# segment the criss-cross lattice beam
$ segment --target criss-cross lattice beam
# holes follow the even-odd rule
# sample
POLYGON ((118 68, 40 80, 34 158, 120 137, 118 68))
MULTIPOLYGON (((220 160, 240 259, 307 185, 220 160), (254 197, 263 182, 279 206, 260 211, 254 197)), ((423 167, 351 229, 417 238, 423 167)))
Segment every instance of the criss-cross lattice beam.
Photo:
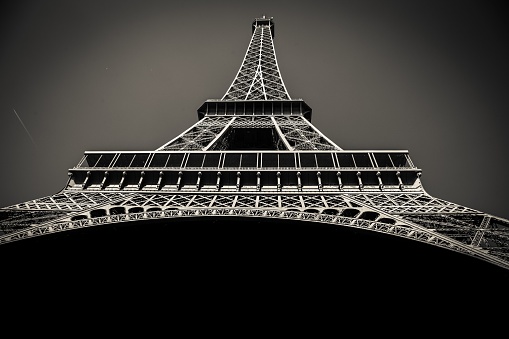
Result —
POLYGON ((291 150, 340 150, 342 149, 329 139, 303 117, 273 117, 274 124, 278 126, 278 128, 285 140, 291 150))
POLYGON ((217 137, 226 130, 234 118, 228 117, 206 117, 196 123, 183 133, 161 147, 156 151, 181 150, 205 150, 210 143, 216 140, 217 137))
POLYGON ((224 96, 221 100, 272 100, 276 99, 283 100, 291 100, 280 74, 275 52, 271 31, 272 21, 268 24, 260 24, 256 26, 242 64, 234 80, 224 96))
MULTIPOLYGON (((121 223, 140 220, 150 220, 189 217, 227 217, 231 216, 240 217, 251 217, 279 219, 288 219, 296 221, 326 223, 346 227, 352 227, 391 235, 413 240, 448 249, 465 254, 480 258, 486 261, 504 268, 509 268, 509 265, 505 257, 498 256, 483 249, 465 244, 436 232, 412 223, 395 224, 341 215, 332 215, 313 212, 308 212, 273 209, 235 207, 231 208, 193 208, 188 206, 178 209, 163 209, 132 211, 126 213, 112 214, 73 220, 66 220, 50 222, 42 225, 33 226, 23 230, 9 234, 0 237, 0 244, 6 243, 57 232, 103 225, 121 223)), ((237 197, 231 196, 234 206, 237 197)))
POLYGON ((472 209, 424 194, 405 194, 399 193, 397 194, 363 194, 355 195, 355 199, 362 202, 381 209, 386 212, 393 214, 416 214, 455 213, 480 214, 480 212, 472 209))

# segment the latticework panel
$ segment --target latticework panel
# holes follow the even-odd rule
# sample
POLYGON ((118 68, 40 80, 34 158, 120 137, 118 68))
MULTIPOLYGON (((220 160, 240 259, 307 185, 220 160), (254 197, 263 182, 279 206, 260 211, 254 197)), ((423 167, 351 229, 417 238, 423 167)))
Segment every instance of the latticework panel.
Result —
MULTIPOLYGON (((497 265, 508 268, 509 264, 506 257, 500 256, 494 251, 487 251, 478 247, 468 245, 426 227, 420 226, 410 221, 396 224, 385 218, 374 220, 362 217, 366 214, 354 215, 321 213, 314 211, 298 211, 290 209, 284 210, 273 208, 266 209, 256 208, 243 208, 239 206, 235 208, 198 208, 190 207, 158 209, 151 208, 147 209, 132 209, 118 213, 111 213, 103 215, 89 216, 84 218, 64 220, 37 225, 15 232, 0 236, 0 244, 52 233, 82 228, 121 223, 133 221, 189 217, 203 217, 207 218, 228 217, 249 217, 287 219, 298 221, 326 223, 346 227, 360 228, 367 230, 405 238, 452 250, 469 255, 475 256, 497 265)), ((234 205, 238 200, 239 196, 211 196, 212 201, 218 198, 226 205, 234 205)), ((280 204, 281 196, 264 197, 263 201, 274 206, 280 204)), ((248 205, 260 197, 253 198, 243 197, 248 205)), ((194 200, 197 196, 188 196, 188 203, 194 200)))
POLYGON ((202 150, 213 140, 217 137, 233 118, 229 117, 207 117, 199 121, 188 130, 175 139, 158 149, 158 151, 167 151, 174 150, 178 151, 183 150, 202 150))
POLYGON ((266 116, 255 116, 251 117, 237 116, 233 122, 232 122, 231 126, 237 128, 270 128, 274 126, 274 124, 271 118, 266 116))
POLYGON ((255 206, 257 206, 257 201, 259 198, 258 196, 250 195, 247 195, 243 196, 238 196, 235 200, 234 206, 240 208, 251 208, 255 206))
POLYGON ((0 209, 0 233, 9 233, 30 227, 36 225, 47 223, 71 216, 77 213, 100 207, 101 206, 114 204, 128 196, 130 194, 114 193, 92 192, 74 192, 64 191, 57 194, 25 202, 0 209))
POLYGON ((276 99, 289 100, 290 98, 281 77, 276 58, 270 26, 266 25, 258 25, 254 31, 242 64, 234 80, 224 96, 221 100, 269 100, 276 99))
POLYGON ((425 227, 429 229, 470 246, 479 247, 491 254, 505 260, 509 260, 509 222, 498 219, 498 223, 489 223, 491 217, 486 215, 483 216, 479 215, 463 214, 457 215, 446 214, 418 215, 402 215, 404 219, 425 227))
POLYGON ((340 150, 340 147, 334 144, 326 138, 315 128, 302 117, 273 117, 287 141, 294 150, 340 150))
POLYGON ((316 209, 337 208, 338 211, 344 208, 352 207, 352 204, 338 196, 306 195, 237 195, 223 194, 215 195, 211 194, 195 195, 188 194, 184 195, 136 194, 133 194, 118 204, 122 206, 130 206, 172 208, 207 208, 211 207, 218 208, 252 208, 275 209, 316 209))
MULTIPOLYGON (((329 140, 302 116, 277 116, 273 117, 259 116, 245 117, 247 116, 223 117, 211 116, 205 117, 179 136, 165 145, 158 149, 158 151, 182 151, 205 150, 215 144, 214 149, 229 149, 228 133, 224 133, 230 129, 255 128, 278 128, 281 137, 280 142, 284 139, 291 150, 341 150, 341 148, 329 140)), ((281 149, 286 149, 284 145, 279 145, 281 149)))
POLYGON ((467 244, 471 244, 474 237, 481 221, 477 221, 473 218, 469 218, 468 214, 464 220, 455 216, 438 214, 428 215, 424 215, 413 215, 403 216, 405 219, 423 226, 429 229, 436 231, 467 244))
POLYGON ((136 206, 161 206, 159 207, 168 206, 174 206, 178 207, 187 206, 191 200, 193 196, 187 195, 170 195, 148 194, 133 194, 119 204, 121 205, 136 206))
POLYGON ((4 209, 0 211, 0 235, 7 234, 27 228, 31 226, 45 223, 59 218, 69 212, 58 210, 33 210, 29 211, 23 210, 10 210, 4 209))
POLYGON ((466 245, 479 248, 503 260, 507 260, 509 256, 509 222, 460 205, 456 204, 424 194, 402 194, 368 194, 350 195, 351 201, 356 201, 365 206, 372 206, 380 210, 402 218, 410 222, 421 226, 466 245))
POLYGON ((123 193, 87 192, 73 192, 65 191, 63 192, 49 196, 32 200, 22 203, 6 207, 3 209, 42 210, 80 211, 89 208, 92 206, 113 202, 125 196, 123 193))
POLYGON ((402 193, 392 194, 381 194, 358 194, 349 196, 353 200, 358 201, 368 205, 373 206, 391 214, 428 213, 462 213, 479 214, 480 212, 460 205, 448 202, 444 200, 432 197, 426 194, 406 194, 402 193))
POLYGON ((305 208, 324 208, 326 207, 325 202, 322 196, 318 195, 310 195, 308 196, 303 196, 303 200, 305 208))
POLYGON ((323 198, 327 207, 332 208, 342 208, 351 207, 351 203, 350 205, 342 196, 332 195, 324 195, 323 198))

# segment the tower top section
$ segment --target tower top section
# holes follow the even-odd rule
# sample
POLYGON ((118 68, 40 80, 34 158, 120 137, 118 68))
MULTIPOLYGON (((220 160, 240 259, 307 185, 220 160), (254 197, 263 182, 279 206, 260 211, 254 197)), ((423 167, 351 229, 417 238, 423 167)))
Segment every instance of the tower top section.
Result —
POLYGON ((277 61, 273 42, 274 32, 274 27, 273 18, 267 18, 264 16, 261 18, 255 18, 252 24, 252 35, 250 43, 241 66, 235 78, 221 101, 271 100, 291 100, 283 81, 280 73, 277 61))
POLYGON ((269 26, 271 31, 272 38, 274 39, 274 26, 273 17, 267 18, 264 16, 260 17, 262 18, 255 18, 252 24, 252 32, 253 34, 257 26, 269 26))

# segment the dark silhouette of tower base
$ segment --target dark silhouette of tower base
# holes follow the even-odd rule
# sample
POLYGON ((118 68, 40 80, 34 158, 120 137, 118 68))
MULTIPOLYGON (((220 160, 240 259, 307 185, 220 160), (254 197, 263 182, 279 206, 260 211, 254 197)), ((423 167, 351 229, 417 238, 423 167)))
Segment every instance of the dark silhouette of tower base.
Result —
POLYGON ((70 170, 67 185, 56 194, 0 209, 0 252, 4 258, 10 258, 4 267, 29 275, 46 274, 99 276, 129 280, 130 275, 159 276, 164 272, 173 277, 193 277, 199 280, 228 275, 240 281, 283 281, 295 284, 312 281, 317 286, 353 285, 374 281, 401 286, 408 283, 433 285, 439 280, 472 287, 508 280, 509 264, 509 220, 430 196, 421 185, 421 172, 405 150, 343 150, 311 124, 312 110, 303 100, 290 98, 280 74, 273 43, 275 33, 273 19, 263 17, 253 20, 251 40, 239 71, 222 99, 205 101, 198 109, 198 122, 154 151, 90 151, 70 170))

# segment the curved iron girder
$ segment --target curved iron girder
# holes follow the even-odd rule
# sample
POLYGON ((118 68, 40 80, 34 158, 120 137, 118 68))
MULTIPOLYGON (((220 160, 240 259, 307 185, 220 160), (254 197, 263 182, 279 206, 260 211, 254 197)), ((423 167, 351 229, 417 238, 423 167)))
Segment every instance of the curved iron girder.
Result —
POLYGON ((487 253, 483 249, 465 244, 430 230, 408 223, 404 225, 396 225, 344 216, 305 212, 254 208, 185 208, 177 209, 110 215, 80 220, 56 222, 38 225, 5 235, 0 238, 0 245, 7 243, 48 234, 109 224, 115 224, 134 221, 194 217, 248 217, 284 219, 298 221, 324 223, 344 227, 349 227, 387 234, 439 247, 481 259, 492 264, 509 269, 509 263, 487 253))

